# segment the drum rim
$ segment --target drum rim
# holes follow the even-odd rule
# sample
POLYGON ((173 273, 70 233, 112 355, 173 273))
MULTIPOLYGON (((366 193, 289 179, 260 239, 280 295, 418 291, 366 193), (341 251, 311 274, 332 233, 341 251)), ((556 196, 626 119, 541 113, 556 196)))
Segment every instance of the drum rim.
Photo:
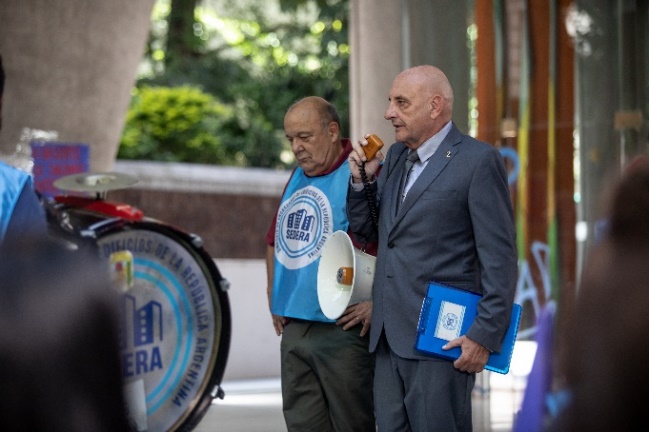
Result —
POLYGON ((215 311, 219 311, 220 319, 215 321, 215 329, 220 329, 213 338, 215 347, 210 360, 211 370, 201 384, 194 399, 188 403, 187 408, 174 422, 167 432, 190 431, 196 427, 204 417, 216 397, 222 396, 221 384, 224 376, 230 351, 232 323, 229 296, 224 286, 226 282, 214 260, 201 245, 196 245, 195 241, 197 236, 172 225, 150 217, 144 217, 139 220, 129 220, 113 217, 81 208, 64 206, 56 211, 83 215, 98 219, 80 232, 71 233, 63 230, 68 236, 75 234, 80 237, 79 241, 87 241, 91 236, 97 246, 100 240, 107 236, 120 232, 139 229, 149 230, 171 238, 191 255, 204 273, 213 296, 212 303, 215 311), (88 235, 90 231, 95 235, 88 235))
POLYGON ((191 401, 183 414, 176 420, 168 431, 190 431, 196 427, 205 416, 214 399, 215 389, 220 388, 227 364, 231 339, 231 314, 229 297, 221 284, 224 279, 212 257, 201 247, 197 247, 193 242, 194 236, 178 228, 152 218, 146 217, 138 221, 131 221, 120 219, 114 220, 110 223, 100 223, 95 226, 98 241, 114 233, 143 228, 165 235, 171 233, 174 240, 191 254, 192 252, 198 254, 201 259, 198 266, 205 267, 212 279, 210 291, 215 291, 217 295, 212 300, 215 309, 221 313, 220 325, 221 329, 215 342, 217 346, 210 361, 212 369, 208 379, 201 383, 197 396, 191 401), (176 237, 180 237, 180 242, 176 237))

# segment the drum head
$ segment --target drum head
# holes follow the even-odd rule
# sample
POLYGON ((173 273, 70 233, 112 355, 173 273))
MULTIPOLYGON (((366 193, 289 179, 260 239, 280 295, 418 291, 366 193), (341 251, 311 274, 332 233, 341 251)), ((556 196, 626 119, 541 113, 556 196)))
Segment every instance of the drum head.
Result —
POLYGON ((216 396, 222 396, 219 386, 224 372, 230 341, 230 312, 227 296, 220 284, 224 281, 213 261, 203 249, 192 242, 197 238, 157 222, 128 222, 117 220, 110 223, 99 224, 96 229, 100 256, 110 261, 116 273, 122 275, 123 297, 121 307, 122 327, 121 331, 122 369, 130 418, 138 431, 190 431, 200 421, 216 396))

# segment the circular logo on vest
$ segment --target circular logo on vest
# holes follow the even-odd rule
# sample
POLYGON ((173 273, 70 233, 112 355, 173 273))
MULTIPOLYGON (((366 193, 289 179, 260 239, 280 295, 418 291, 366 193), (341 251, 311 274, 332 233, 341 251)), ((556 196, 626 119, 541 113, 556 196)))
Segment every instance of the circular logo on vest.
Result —
POLYGON ((332 208, 326 195, 318 187, 308 186, 298 190, 289 198, 283 202, 278 212, 275 243, 276 257, 287 269, 297 269, 307 266, 319 257, 324 244, 333 231, 332 208))

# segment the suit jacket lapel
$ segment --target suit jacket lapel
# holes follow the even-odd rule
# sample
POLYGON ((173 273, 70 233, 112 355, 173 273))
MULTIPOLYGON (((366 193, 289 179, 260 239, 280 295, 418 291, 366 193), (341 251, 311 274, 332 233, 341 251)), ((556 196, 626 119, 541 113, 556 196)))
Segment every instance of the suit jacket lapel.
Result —
MULTIPOLYGON (((401 204, 398 212, 393 222, 393 228, 397 225, 402 218, 417 201, 421 195, 437 177, 459 150, 457 146, 461 140, 461 135, 458 129, 454 126, 431 157, 426 166, 409 190, 405 199, 401 204)), ((404 161, 401 165, 403 170, 404 161)))

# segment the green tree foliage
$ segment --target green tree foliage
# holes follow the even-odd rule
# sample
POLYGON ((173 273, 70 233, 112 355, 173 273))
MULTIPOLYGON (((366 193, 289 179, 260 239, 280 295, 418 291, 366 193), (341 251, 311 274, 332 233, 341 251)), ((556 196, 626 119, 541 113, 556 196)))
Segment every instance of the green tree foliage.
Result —
POLYGON ((145 62, 146 71, 138 81, 131 109, 139 114, 129 112, 127 123, 118 157, 134 159, 172 160, 242 166, 279 167, 291 165, 290 152, 283 133, 283 119, 286 108, 299 98, 309 95, 321 96, 335 104, 340 113, 344 131, 348 129, 348 87, 347 0, 226 0, 197 2, 193 0, 160 0, 156 6, 145 62), (175 87, 181 87, 183 94, 210 96, 219 109, 206 109, 205 118, 190 131, 169 133, 164 146, 157 142, 160 138, 149 134, 155 129, 144 122, 166 117, 161 113, 149 116, 154 111, 163 111, 169 100, 148 102, 144 97, 145 93, 154 92, 154 87, 164 87, 153 98, 161 96, 175 87), (187 8, 196 3, 193 20, 188 19, 187 8), (156 103, 156 110, 145 108, 148 103, 156 103), (188 135, 199 131, 200 135, 189 140, 188 135), (208 159, 204 154, 213 151, 214 155, 208 159), (187 37, 189 25, 193 36, 187 37))
POLYGON ((242 132, 242 124, 259 136, 272 134, 271 127, 263 124, 247 122, 236 109, 220 102, 214 97, 197 88, 188 86, 170 87, 141 87, 133 97, 127 117, 126 127, 124 131, 118 157, 125 159, 137 159, 245 166, 250 165, 268 165, 274 156, 269 153, 278 152, 270 146, 259 145, 257 149, 242 132), (249 161, 249 155, 255 159, 249 161))

